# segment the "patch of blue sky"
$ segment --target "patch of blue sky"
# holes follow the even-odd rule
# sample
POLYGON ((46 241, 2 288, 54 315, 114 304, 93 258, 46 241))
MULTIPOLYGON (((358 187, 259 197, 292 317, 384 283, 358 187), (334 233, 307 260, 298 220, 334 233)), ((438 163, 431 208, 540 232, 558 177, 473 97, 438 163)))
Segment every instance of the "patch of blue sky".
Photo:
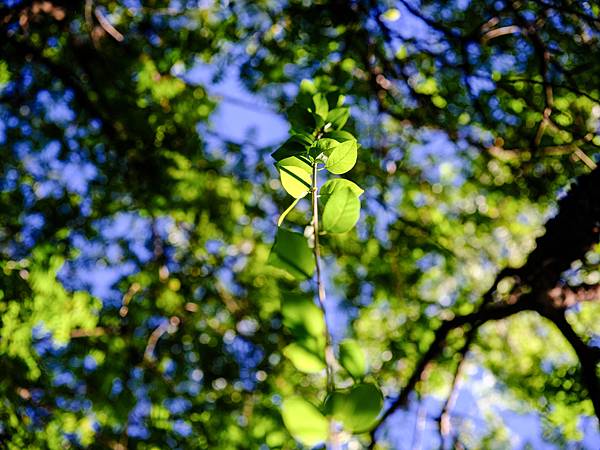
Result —
POLYGON ((178 397, 170 398, 164 400, 163 405, 168 409, 171 414, 178 415, 182 414, 186 412, 190 409, 192 405, 191 401, 183 397, 179 396, 178 397))
POLYGON ((22 161, 25 168, 34 179, 34 193, 39 199, 48 197, 59 198, 63 195, 63 189, 69 192, 83 196, 87 193, 90 182, 96 178, 97 170, 95 166, 76 153, 70 153, 65 161, 58 158, 62 145, 57 141, 51 141, 38 151, 34 150, 28 142, 19 142, 14 144, 13 149, 17 157, 22 161))
POLYGON ((245 390, 253 390, 256 384, 256 368, 264 358, 264 350, 247 339, 236 335, 232 339, 228 339, 225 343, 225 350, 235 358, 239 368, 239 378, 245 390))
POLYGON ((516 59, 514 55, 505 53, 499 53, 491 56, 490 61, 492 70, 502 73, 507 73, 513 70, 516 63, 516 59))
MULTIPOLYGON (((424 44, 433 44, 437 43, 443 38, 443 34, 429 26, 420 18, 412 14, 406 6, 398 1, 396 6, 400 13, 398 20, 392 21, 386 21, 387 26, 396 33, 405 39, 415 39, 424 44)), ((418 2, 412 1, 406 2, 416 10, 421 11, 421 6, 418 2)))
POLYGON ((399 215, 397 208, 391 207, 387 204, 380 201, 381 194, 376 188, 367 188, 363 194, 365 199, 362 203, 362 208, 361 217, 364 219, 369 216, 374 218, 374 234, 384 248, 390 248, 391 244, 389 241, 389 226, 396 221, 399 215))
MULTIPOLYGON (((25 406, 25 414, 31 420, 29 427, 35 429, 42 429, 47 422, 48 417, 50 417, 51 413, 47 408, 30 406, 25 406)), ((2 426, 0 423, 0 431, 2 426)))
POLYGON ((65 348, 65 346, 58 343, 54 340, 50 331, 45 328, 44 324, 40 322, 41 323, 35 325, 32 329, 32 343, 33 347, 40 357, 53 356, 61 353, 65 348))
MULTIPOLYGON (((216 74, 217 68, 213 65, 199 63, 183 76, 184 80, 189 83, 203 85, 211 96, 222 99, 216 110, 211 116, 211 122, 209 129, 223 139, 239 143, 245 143, 250 135, 252 146, 259 147, 275 146, 283 142, 288 136, 289 124, 282 115, 272 109, 263 97, 249 92, 241 83, 239 77, 239 70, 236 66, 229 68, 220 81, 216 74)), ((219 139, 210 143, 212 145, 219 144, 219 139)))
POLYGON ((66 125, 75 119, 75 112, 69 107, 69 103, 72 99, 73 95, 69 90, 65 90, 62 97, 54 96, 47 90, 42 90, 37 94, 36 103, 42 106, 45 116, 45 120, 61 125, 66 125))
POLYGON ((33 213, 31 214, 25 214, 22 220, 21 239, 21 244, 27 248, 31 248, 35 243, 45 223, 44 216, 40 213, 33 213))
POLYGON ((246 291, 236 280, 235 274, 231 267, 223 266, 218 268, 215 273, 216 279, 218 279, 221 285, 224 287, 232 294, 239 297, 246 295, 246 291))
POLYGON ((422 169, 424 178, 432 184, 439 183, 449 184, 456 187, 462 185, 465 180, 465 174, 462 173, 462 169, 466 164, 464 159, 461 155, 461 146, 451 141, 446 134, 440 131, 429 130, 420 134, 421 143, 410 146, 409 159, 410 163, 422 169))
POLYGON ((178 419, 173 422, 173 431, 177 434, 183 437, 187 437, 191 435, 192 433, 192 428, 190 424, 182 419, 178 419))
POLYGON ((2 145, 6 143, 6 126, 3 115, 0 111, 0 144, 2 144, 2 145))
POLYGON ((496 85, 489 77, 489 75, 478 75, 469 76, 468 81, 471 91, 474 96, 479 96, 481 92, 490 92, 496 89, 496 85))
POLYGON ((179 383, 175 386, 174 391, 177 394, 186 394, 192 396, 198 395, 202 388, 202 382, 198 381, 193 378, 194 371, 190 371, 190 379, 179 383))
MULTIPOLYGON (((518 412, 506 407, 502 399, 511 396, 507 393, 501 394, 500 398, 495 398, 492 403, 486 388, 480 389, 484 385, 490 387, 494 382, 493 374, 476 365, 459 390, 457 400, 452 412, 453 422, 466 429, 470 429, 474 439, 482 438, 491 431, 490 424, 485 418, 485 411, 490 411, 505 424, 511 432, 509 436, 511 448, 532 448, 543 450, 555 449, 556 446, 544 440, 540 416, 533 412, 518 412)), ((432 396, 428 396, 419 402, 414 397, 407 410, 400 410, 395 413, 379 433, 380 438, 384 436, 399 450, 414 448, 414 441, 421 442, 420 448, 427 450, 440 449, 440 442, 438 425, 436 420, 443 406, 443 399, 432 396), (417 427, 416 423, 419 412, 425 419, 424 427, 417 427)), ((598 432, 595 418, 581 416, 579 427, 585 438, 577 445, 584 445, 580 448, 596 448, 600 436, 598 432)), ((388 405, 394 398, 385 401, 388 405)))
POLYGON ((110 396, 114 397, 117 396, 123 392, 124 387, 123 383, 121 379, 117 377, 118 378, 114 378, 111 385, 111 389, 110 396))

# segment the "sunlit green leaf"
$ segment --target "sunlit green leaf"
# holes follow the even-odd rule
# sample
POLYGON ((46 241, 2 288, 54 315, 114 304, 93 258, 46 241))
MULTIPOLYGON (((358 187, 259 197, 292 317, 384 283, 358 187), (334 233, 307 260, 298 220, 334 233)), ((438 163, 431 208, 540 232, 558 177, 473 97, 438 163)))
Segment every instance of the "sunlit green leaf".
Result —
POLYGON ((327 160, 326 167, 331 173, 338 174, 342 174, 347 172, 353 168, 357 159, 357 142, 354 140, 349 140, 341 143, 333 149, 327 160))
POLYGON ((345 187, 351 189, 359 198, 365 191, 353 182, 349 180, 342 178, 335 178, 330 180, 329 180, 320 188, 319 193, 319 198, 323 205, 326 204, 329 198, 335 190, 345 187))
POLYGON ((299 202, 301 198, 296 198, 290 205, 280 216, 278 220, 278 226, 281 226, 285 218, 293 209, 298 202, 299 202))
POLYGON ((297 336, 302 336, 304 332, 315 337, 320 338, 324 336, 325 326, 324 316, 322 311, 314 302, 311 295, 307 294, 289 293, 284 293, 281 307, 283 319, 283 324, 297 336))
POLYGON ((318 93, 313 96, 314 108, 314 113, 318 116, 325 121, 329 112, 329 108, 326 96, 320 93, 318 93))
POLYGON ((342 130, 331 130, 326 133, 326 136, 330 138, 334 139, 339 142, 344 142, 350 140, 356 140, 354 136, 350 133, 346 131, 342 130))
POLYGON ((315 158, 322 154, 328 157, 336 146, 341 144, 337 141, 330 138, 321 138, 314 143, 310 150, 310 154, 315 158))
POLYGON ((282 185, 287 192, 294 198, 302 198, 308 193, 311 187, 312 180, 311 171, 311 167, 307 162, 295 157, 290 157, 282 160, 277 163, 277 167, 279 171, 282 185))
POLYGON ((271 155, 276 161, 280 161, 286 158, 303 154, 307 153, 307 149, 311 146, 313 142, 313 138, 309 135, 304 133, 300 133, 294 135, 285 142, 281 147, 271 154, 271 155))
POLYGON ((309 446, 313 446, 327 439, 329 422, 315 406, 298 395, 284 400, 282 404, 282 416, 285 426, 293 437, 304 444, 309 446))
POLYGON ((331 123, 334 129, 339 130, 344 127, 350 115, 350 110, 346 107, 340 107, 342 108, 337 108, 330 110, 325 121, 331 123))
POLYGON ((330 233, 343 233, 352 229, 357 222, 360 216, 360 201, 358 197, 350 187, 340 186, 333 190, 332 194, 328 198, 323 210, 323 215, 322 220, 323 230, 330 233))
POLYGON ((392 22, 393 21, 397 21, 401 16, 401 15, 400 11, 396 8, 390 8, 381 15, 384 20, 392 22))

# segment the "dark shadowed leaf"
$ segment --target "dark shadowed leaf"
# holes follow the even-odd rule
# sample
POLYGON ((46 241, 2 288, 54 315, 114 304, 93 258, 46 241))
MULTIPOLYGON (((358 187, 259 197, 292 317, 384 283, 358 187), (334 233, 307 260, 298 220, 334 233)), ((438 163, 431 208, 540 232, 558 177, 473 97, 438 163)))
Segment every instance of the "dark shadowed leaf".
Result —
POLYGON ((342 423, 345 429, 352 432, 359 433, 367 431, 373 426, 383 406, 383 396, 380 390, 374 384, 366 383, 361 383, 356 385, 348 391, 337 391, 329 395, 324 404, 324 412, 342 423))
POLYGON ((268 264, 284 270, 297 279, 305 279, 311 277, 314 271, 315 264, 312 252, 308 245, 306 238, 301 234, 279 228, 275 241, 268 260, 268 264))

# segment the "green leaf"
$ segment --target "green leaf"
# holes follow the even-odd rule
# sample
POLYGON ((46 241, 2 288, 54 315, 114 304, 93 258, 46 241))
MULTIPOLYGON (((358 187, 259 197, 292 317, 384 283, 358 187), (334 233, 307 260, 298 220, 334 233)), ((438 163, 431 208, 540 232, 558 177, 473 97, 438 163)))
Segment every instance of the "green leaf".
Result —
POLYGON ((314 446, 319 443, 327 440, 329 425, 328 421, 315 406, 298 395, 284 400, 282 404, 282 416, 285 426, 293 437, 302 443, 308 446, 314 446))
POLYGON ((354 140, 349 140, 339 144, 339 145, 335 147, 329 156, 325 167, 332 173, 337 174, 342 174, 347 172, 353 168, 357 159, 357 142, 354 140))
POLYGON ((298 343, 295 342, 290 344, 283 349, 283 353, 294 365, 299 371, 306 373, 318 373, 325 369, 326 367, 324 360, 316 353, 298 343))
POLYGON ((346 131, 340 130, 332 130, 328 132, 327 132, 326 136, 333 139, 337 140, 339 142, 344 142, 350 140, 356 140, 354 136, 350 133, 346 131))
POLYGON ((336 146, 340 145, 339 141, 329 138, 322 138, 316 141, 315 141, 311 148, 309 152, 311 156, 315 158, 322 154, 328 157, 336 146))
POLYGON ((383 396, 381 392, 375 385, 368 383, 362 383, 355 385, 350 391, 336 391, 329 395, 325 401, 324 410, 326 414, 334 417, 337 421, 341 422, 346 430, 356 433, 360 433, 365 432, 372 428, 383 406, 383 396))
POLYGON ((344 127, 350 115, 350 109, 347 107, 340 107, 342 108, 337 108, 330 110, 325 121, 331 123, 334 129, 339 130, 344 127))
POLYGON ((359 197, 364 193, 364 190, 362 189, 352 181, 342 178, 336 178, 328 181, 320 188, 319 193, 319 198, 322 204, 325 205, 330 197, 336 189, 340 189, 346 187, 350 189, 359 197))
POLYGON ((274 152, 270 155, 277 161, 280 161, 286 158, 299 155, 306 153, 308 148, 313 144, 314 139, 309 135, 305 133, 299 133, 291 137, 274 152))
POLYGON ((340 343, 339 354, 339 362, 353 378, 358 379, 363 377, 366 372, 366 361, 364 353, 360 345, 355 340, 347 339, 340 343))
POLYGON ((296 233, 279 227, 275 241, 268 260, 269 265, 282 269, 289 273, 292 277, 301 280, 311 277, 314 271, 315 266, 314 257, 305 237, 302 234, 296 233))
POLYGON ((317 89, 314 84, 313 81, 307 79, 303 79, 300 84, 300 93, 303 93, 313 95, 317 92, 317 89))
POLYGON ((281 307, 284 326, 290 330, 296 337, 301 338, 307 335, 320 339, 324 337, 325 327, 325 322, 323 312, 314 302, 311 296, 306 294, 298 294, 289 292, 284 294, 281 307))
POLYGON ((312 168, 308 163, 296 157, 290 157, 282 160, 277 163, 276 166, 279 171, 283 188, 294 198, 301 198, 307 195, 311 188, 312 178, 311 174, 312 168))
POLYGON ((296 198, 290 205, 280 216, 278 220, 278 226, 281 226, 286 216, 292 211, 295 206, 300 200, 302 198, 296 198))
POLYGON ((314 112, 318 117, 326 121, 329 110, 329 108, 326 96, 320 93, 318 93, 314 95, 313 94, 314 112))
POLYGON ((352 229, 357 222, 360 216, 360 201, 357 195, 348 187, 343 186, 333 190, 333 192, 328 198, 323 210, 322 220, 323 230, 330 233, 343 233, 352 229))

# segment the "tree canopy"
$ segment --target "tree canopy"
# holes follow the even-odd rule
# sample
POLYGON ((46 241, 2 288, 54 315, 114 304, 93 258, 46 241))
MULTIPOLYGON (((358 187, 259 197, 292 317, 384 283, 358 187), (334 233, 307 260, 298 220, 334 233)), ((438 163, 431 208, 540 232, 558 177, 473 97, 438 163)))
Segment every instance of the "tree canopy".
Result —
POLYGON ((4 0, 0 5, 0 442, 1 448, 221 448, 225 449, 310 448, 598 448, 600 441, 600 241, 600 4, 568 0, 294 0, 118 1, 4 0))

